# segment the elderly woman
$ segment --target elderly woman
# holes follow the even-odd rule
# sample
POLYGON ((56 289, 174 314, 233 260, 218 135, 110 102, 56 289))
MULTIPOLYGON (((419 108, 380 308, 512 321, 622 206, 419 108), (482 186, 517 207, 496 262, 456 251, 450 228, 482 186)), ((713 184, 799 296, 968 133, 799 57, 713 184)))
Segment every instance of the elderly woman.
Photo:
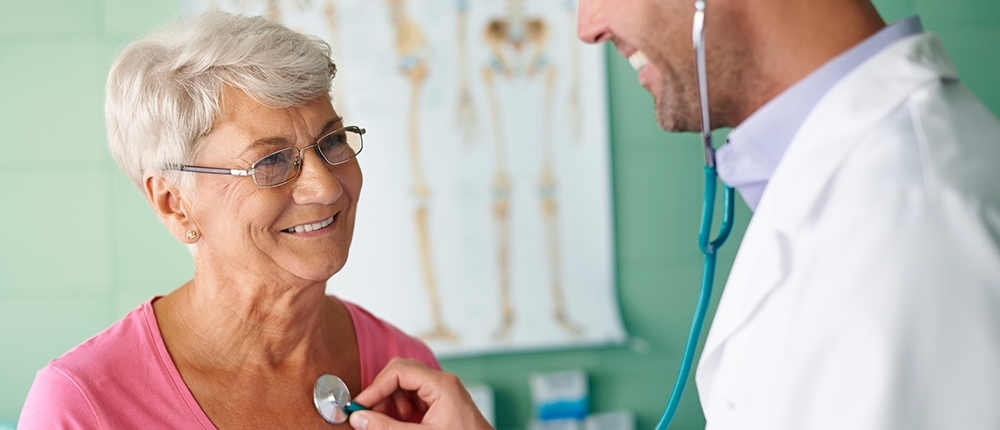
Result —
MULTIPOLYGON (((327 44, 258 17, 241 17, 218 12, 193 17, 127 47, 114 64, 107 83, 106 113, 110 151, 129 178, 136 183, 171 234, 190 248, 195 264, 194 278, 166 296, 156 297, 39 371, 24 406, 19 428, 330 428, 314 407, 312 392, 317 377, 328 372, 340 376, 354 394, 366 387, 393 356, 409 357, 439 367, 426 346, 357 307, 325 294, 326 281, 346 264, 363 177, 356 156, 361 151, 363 129, 345 122, 331 105, 330 91, 335 69, 327 44)), ((420 420, 417 412, 406 418, 420 420)))

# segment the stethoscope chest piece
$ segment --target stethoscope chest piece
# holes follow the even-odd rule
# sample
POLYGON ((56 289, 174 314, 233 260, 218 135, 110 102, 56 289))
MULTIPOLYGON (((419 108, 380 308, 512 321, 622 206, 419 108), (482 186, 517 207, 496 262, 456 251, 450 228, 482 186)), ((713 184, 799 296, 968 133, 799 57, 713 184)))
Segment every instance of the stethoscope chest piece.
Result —
POLYGON ((313 395, 314 403, 319 414, 328 422, 336 425, 341 424, 347 421, 350 412, 353 412, 351 395, 344 381, 338 377, 330 374, 324 374, 319 377, 315 383, 313 395))

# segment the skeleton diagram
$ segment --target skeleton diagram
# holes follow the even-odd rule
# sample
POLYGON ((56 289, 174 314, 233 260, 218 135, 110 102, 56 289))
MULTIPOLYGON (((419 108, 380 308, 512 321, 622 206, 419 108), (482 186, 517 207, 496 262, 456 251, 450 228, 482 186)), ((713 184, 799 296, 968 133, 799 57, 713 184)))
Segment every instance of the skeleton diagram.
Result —
MULTIPOLYGON (((570 90, 568 98, 568 108, 570 126, 574 141, 580 141, 581 133, 583 127, 582 118, 581 93, 581 44, 577 37, 575 24, 571 28, 570 40, 571 52, 571 75, 570 90)), ((577 18, 576 5, 576 0, 564 0, 564 8, 567 12, 569 22, 575 23, 577 18)))
POLYGON ((495 339, 504 340, 509 338, 515 317, 511 297, 510 272, 510 206, 512 186, 506 159, 505 140, 502 126, 500 101, 496 91, 497 79, 535 79, 540 76, 544 79, 545 91, 543 110, 542 164, 538 185, 545 231, 545 239, 550 269, 550 290, 552 297, 554 319, 564 330, 574 335, 581 334, 581 328, 570 320, 566 313, 562 284, 558 227, 558 205, 556 197, 556 182, 553 171, 551 132, 553 101, 557 70, 547 59, 546 48, 549 36, 549 26, 543 19, 526 16, 524 0, 507 0, 507 15, 490 20, 485 28, 484 37, 493 58, 490 65, 482 69, 483 79, 488 91, 494 137, 495 163, 492 210, 497 234, 497 251, 500 276, 501 322, 494 334, 495 339))
POLYGON ((470 87, 465 34, 466 34, 468 9, 468 0, 458 0, 457 4, 458 12, 456 27, 457 27, 457 54, 459 66, 459 97, 456 107, 456 126, 466 143, 471 143, 477 134, 478 127, 475 109, 470 87))
MULTIPOLYGON (((326 0, 323 9, 323 13, 326 23, 328 29, 329 41, 335 62, 344 59, 341 25, 340 27, 338 5, 336 0, 326 0)), ((341 72, 333 86, 333 99, 341 117, 347 117, 346 106, 345 89, 347 86, 344 82, 344 74, 341 72)), ((312 0, 297 0, 301 3, 309 4, 312 0)), ((346 69, 341 66, 340 70, 346 69)))
POLYGON ((401 73, 408 79, 410 87, 408 115, 408 130, 409 152, 414 183, 414 192, 417 200, 417 204, 414 215, 417 226, 421 264, 425 283, 428 293, 434 326, 432 330, 419 336, 425 339, 438 339, 457 341, 459 336, 448 328, 444 323, 432 259, 428 226, 428 201, 431 191, 424 173, 420 147, 420 127, 419 110, 423 85, 428 73, 428 42, 418 25, 408 17, 405 0, 388 0, 392 24, 395 29, 394 47, 399 56, 401 73))
MULTIPOLYGON (((263 15, 267 17, 270 20, 276 22, 281 22, 281 8, 278 0, 262 0, 265 7, 263 15)), ((240 11, 246 13, 254 9, 259 0, 234 0, 230 3, 240 11)), ((295 3, 304 9, 308 7, 312 0, 296 0, 295 3)), ((213 0, 212 9, 219 9, 213 0)))

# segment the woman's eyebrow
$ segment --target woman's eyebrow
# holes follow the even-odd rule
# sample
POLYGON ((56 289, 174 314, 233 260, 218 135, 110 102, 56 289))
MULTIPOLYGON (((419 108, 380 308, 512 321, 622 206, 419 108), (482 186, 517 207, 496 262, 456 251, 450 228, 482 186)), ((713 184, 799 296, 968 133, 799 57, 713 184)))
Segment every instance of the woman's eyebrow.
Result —
POLYGON ((329 131, 332 126, 342 121, 343 121, 343 117, 336 117, 324 125, 324 126, 319 134, 319 136, 321 136, 325 133, 329 131))
MULTIPOLYGON (((261 146, 293 146, 286 137, 267 137, 265 138, 257 139, 248 146, 243 152, 244 153, 261 146)), ((343 117, 336 117, 325 124, 321 130, 323 130, 318 134, 321 135, 329 131, 335 125, 343 120, 343 117)))
POLYGON ((289 145, 288 139, 281 137, 268 137, 259 139, 251 143, 247 149, 255 148, 261 146, 270 146, 289 145))

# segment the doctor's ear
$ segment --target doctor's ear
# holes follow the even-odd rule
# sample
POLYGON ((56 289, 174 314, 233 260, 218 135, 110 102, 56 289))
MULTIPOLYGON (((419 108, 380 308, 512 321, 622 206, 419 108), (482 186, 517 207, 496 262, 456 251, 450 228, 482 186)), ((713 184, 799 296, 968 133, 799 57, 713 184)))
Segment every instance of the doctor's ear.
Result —
POLYGON ((199 234, 198 227, 190 215, 190 210, 185 197, 184 190, 163 176, 152 175, 145 178, 143 184, 143 190, 153 210, 175 238, 186 244, 191 244, 197 241, 199 234))

